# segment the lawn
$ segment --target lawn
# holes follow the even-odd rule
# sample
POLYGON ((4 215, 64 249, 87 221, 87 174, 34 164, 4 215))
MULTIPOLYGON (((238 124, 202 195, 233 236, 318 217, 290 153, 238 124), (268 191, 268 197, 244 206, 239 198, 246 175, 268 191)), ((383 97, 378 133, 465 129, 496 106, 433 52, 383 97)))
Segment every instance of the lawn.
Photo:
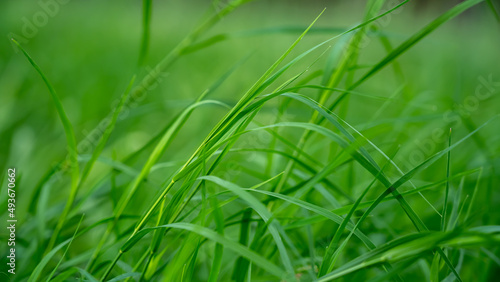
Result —
POLYGON ((0 281, 498 281, 500 277, 500 97, 500 4, 496 1, 298 1, 244 0, 182 1, 12 0, 0 2, 0 51, 0 168, 1 262, 0 281))

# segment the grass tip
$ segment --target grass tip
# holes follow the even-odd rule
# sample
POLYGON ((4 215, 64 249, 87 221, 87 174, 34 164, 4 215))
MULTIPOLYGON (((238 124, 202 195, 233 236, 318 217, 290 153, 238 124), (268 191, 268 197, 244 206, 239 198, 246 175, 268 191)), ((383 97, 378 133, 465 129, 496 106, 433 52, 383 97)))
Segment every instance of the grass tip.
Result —
POLYGON ((20 45, 17 40, 16 40, 12 37, 10 40, 19 47, 20 47, 20 45))

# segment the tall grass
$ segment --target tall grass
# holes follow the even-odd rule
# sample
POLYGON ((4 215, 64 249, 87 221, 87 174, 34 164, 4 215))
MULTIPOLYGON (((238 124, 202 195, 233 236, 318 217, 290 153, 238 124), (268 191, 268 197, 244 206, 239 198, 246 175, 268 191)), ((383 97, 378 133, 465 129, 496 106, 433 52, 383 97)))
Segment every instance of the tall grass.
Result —
MULTIPOLYGON (((440 146, 415 163, 402 163, 398 157, 416 149, 410 140, 418 135, 409 118, 442 129, 451 127, 448 121, 430 119, 425 114, 410 112, 422 104, 411 88, 419 79, 405 75, 408 65, 399 63, 398 58, 412 55, 411 50, 441 27, 477 5, 499 17, 491 1, 467 0, 449 9, 403 40, 381 29, 376 23, 408 7, 410 1, 402 1, 387 9, 386 1, 368 0, 360 23, 346 29, 315 27, 328 11, 322 11, 297 33, 297 28, 264 28, 245 34, 229 32, 213 35, 212 28, 224 28, 225 18, 236 10, 244 10, 248 0, 213 1, 199 24, 150 69, 143 67, 154 61, 154 1, 144 0, 139 53, 139 80, 134 74, 114 106, 110 118, 89 155, 78 152, 75 134, 63 101, 26 46, 12 40, 45 82, 66 135, 69 156, 46 171, 34 187, 26 211, 19 233, 20 241, 19 271, 12 279, 18 281, 87 281, 329 281, 333 280, 486 281, 494 279, 499 267, 498 249, 500 229, 495 222, 500 217, 489 208, 498 203, 498 194, 493 185, 498 184, 498 139, 491 137, 498 126, 498 113, 486 106, 478 125, 462 113, 458 113, 468 126, 446 134, 447 146, 440 146), (172 71, 192 54, 209 54, 216 44, 270 33, 297 36, 244 93, 222 93, 223 98, 209 97, 222 92, 224 85, 243 78, 248 62, 260 59, 242 49, 241 59, 230 67, 192 101, 174 114, 156 111, 163 118, 153 120, 161 128, 132 151, 123 153, 114 149, 117 140, 128 135, 125 124, 134 122, 134 115, 121 119, 134 97, 147 94, 163 72, 172 71), (368 48, 360 48, 366 37, 378 40, 386 53, 367 63, 362 58, 368 48), (395 94, 379 95, 375 86, 382 74, 395 80, 395 94), (324 32, 330 37, 315 44, 310 34, 324 32), (365 105, 381 101, 383 105, 374 113, 365 105), (388 119, 387 126, 374 125, 381 115, 388 119), (470 150, 471 143, 480 149, 470 150)), ((193 84, 194 78, 186 77, 180 84, 193 84)), ((432 72, 436 79, 446 79, 446 75, 432 72)), ((498 105, 498 99, 491 97, 489 103, 498 105)), ((273 45, 273 38, 268 38, 265 45, 273 45)))

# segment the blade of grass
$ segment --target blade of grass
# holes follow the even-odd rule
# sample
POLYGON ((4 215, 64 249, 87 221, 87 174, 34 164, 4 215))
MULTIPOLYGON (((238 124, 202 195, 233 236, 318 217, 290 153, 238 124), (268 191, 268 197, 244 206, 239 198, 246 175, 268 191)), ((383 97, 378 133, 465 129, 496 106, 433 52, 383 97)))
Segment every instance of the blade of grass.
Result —
POLYGON ((139 65, 143 65, 146 59, 149 47, 150 35, 150 25, 152 9, 152 0, 143 0, 143 14, 142 31, 142 35, 140 51, 139 56, 139 65))
POLYGON ((488 6, 494 15, 497 21, 500 22, 500 16, 493 3, 492 0, 486 0, 486 1, 488 5, 488 6))
POLYGON ((58 238, 60 229, 64 223, 65 218, 69 212, 72 206, 78 190, 79 168, 77 158, 78 154, 75 135, 74 132, 73 127, 67 116, 62 104, 53 87, 38 65, 34 61, 30 56, 15 39, 11 38, 12 42, 18 47, 41 77, 48 89, 64 129, 67 143, 71 173, 71 185, 69 198, 62 213, 61 220, 59 220, 54 232, 48 244, 45 252, 50 251, 58 238))
MULTIPOLYGON (((443 231, 447 230, 446 222, 447 210, 449 191, 449 181, 446 182, 445 195, 442 216, 441 226, 441 230, 443 231)), ((446 176, 448 180, 450 176, 450 169, 451 151, 448 151, 447 156, 447 161, 446 176)), ((451 145, 451 128, 450 128, 448 144, 448 147, 452 146, 451 145)))

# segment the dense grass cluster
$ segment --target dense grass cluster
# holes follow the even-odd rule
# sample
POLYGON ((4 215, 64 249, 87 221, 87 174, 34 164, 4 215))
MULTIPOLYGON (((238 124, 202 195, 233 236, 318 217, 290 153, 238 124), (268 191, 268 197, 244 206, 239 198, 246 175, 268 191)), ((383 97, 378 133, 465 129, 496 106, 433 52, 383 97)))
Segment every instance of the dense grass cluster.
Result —
MULTIPOLYGON (((415 7, 408 1, 368 0, 363 10, 333 1, 326 11, 316 4, 296 9, 280 4, 247 0, 213 1, 204 12, 188 3, 158 4, 144 0, 141 7, 127 9, 97 2, 64 4, 50 21, 89 23, 89 27, 49 25, 32 38, 8 29, 10 42, 1 46, 9 51, 1 56, 2 120, 2 171, 14 166, 18 174, 17 211, 18 219, 17 270, 15 276, 2 271, 2 281, 234 281, 494 281, 500 274, 500 227, 498 221, 500 154, 498 107, 500 102, 498 15, 492 1, 470 0, 411 19, 415 7), (169 28, 154 26, 162 11, 168 14, 169 28), (350 17, 339 16, 339 26, 331 23, 338 10, 348 10, 350 17), (89 18, 95 9, 97 17, 95 27, 89 18), (128 19, 142 8, 142 18, 128 19), (277 5, 283 15, 272 14, 277 5), (247 14, 256 27, 248 27, 247 14)), ((2 173, 1 213, 5 219, 7 177, 2 173)), ((2 4, 7 11, 20 11, 26 3, 2 4)), ((8 251, 5 244, 1 246, 2 263, 8 251)), ((6 18, 10 29, 15 18, 6 18)))

